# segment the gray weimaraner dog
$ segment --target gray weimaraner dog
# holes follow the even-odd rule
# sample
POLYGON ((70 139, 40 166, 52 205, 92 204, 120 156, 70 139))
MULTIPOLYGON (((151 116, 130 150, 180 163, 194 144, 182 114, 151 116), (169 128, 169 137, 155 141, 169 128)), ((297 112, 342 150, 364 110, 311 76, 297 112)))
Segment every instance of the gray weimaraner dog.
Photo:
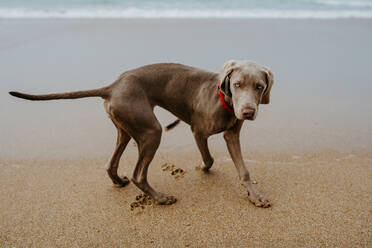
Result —
POLYGON ((262 207, 270 207, 270 202, 256 190, 251 181, 249 173, 245 166, 241 152, 239 134, 244 120, 255 120, 259 104, 268 104, 270 100, 270 93, 273 83, 273 76, 270 70, 253 62, 241 61, 227 61, 219 74, 184 65, 171 63, 152 64, 125 72, 111 85, 98 89, 65 93, 38 95, 33 95, 16 92, 8 92, 12 95, 23 99, 34 100, 74 99, 88 97, 103 97, 106 111, 116 127, 118 132, 116 149, 106 167, 108 174, 115 185, 124 186, 130 182, 127 177, 119 177, 117 173, 120 157, 132 137, 137 143, 139 155, 132 179, 133 183, 152 198, 157 204, 172 204, 176 202, 176 198, 156 191, 147 183, 147 171, 161 140, 162 128, 153 112, 154 106, 159 106, 169 111, 181 120, 190 125, 204 163, 203 171, 208 172, 214 161, 208 149, 207 140, 209 136, 222 132, 230 154, 238 172, 241 182, 248 191, 249 200, 257 206, 262 207))

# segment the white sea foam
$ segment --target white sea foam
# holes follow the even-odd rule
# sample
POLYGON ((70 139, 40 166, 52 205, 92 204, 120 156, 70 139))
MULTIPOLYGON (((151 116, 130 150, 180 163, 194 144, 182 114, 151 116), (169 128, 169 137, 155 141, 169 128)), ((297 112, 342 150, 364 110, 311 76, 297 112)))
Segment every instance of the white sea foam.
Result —
POLYGON ((320 4, 325 5, 336 7, 344 7, 361 8, 372 8, 372 2, 368 1, 364 1, 346 0, 341 1, 339 0, 315 0, 312 2, 320 4))
POLYGON ((0 18, 14 19, 23 18, 67 18, 71 19, 76 18, 158 18, 224 18, 228 19, 249 18, 256 18, 303 19, 326 19, 349 18, 372 18, 372 11, 368 10, 350 10, 328 11, 324 10, 320 11, 308 10, 270 10, 266 9, 246 10, 223 10, 219 9, 211 10, 196 10, 174 9, 143 9, 137 8, 115 9, 76 9, 53 9, 49 10, 43 9, 6 8, 5 8, 0 8, 0 18))

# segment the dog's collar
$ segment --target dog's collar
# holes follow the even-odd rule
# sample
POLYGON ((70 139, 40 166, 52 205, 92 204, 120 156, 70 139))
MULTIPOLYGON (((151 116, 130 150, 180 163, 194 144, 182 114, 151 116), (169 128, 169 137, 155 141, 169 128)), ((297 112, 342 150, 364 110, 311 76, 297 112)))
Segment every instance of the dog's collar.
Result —
POLYGON ((224 108, 228 111, 234 114, 234 110, 227 104, 224 98, 224 94, 222 92, 220 88, 220 86, 218 86, 218 91, 220 98, 221 103, 224 108))

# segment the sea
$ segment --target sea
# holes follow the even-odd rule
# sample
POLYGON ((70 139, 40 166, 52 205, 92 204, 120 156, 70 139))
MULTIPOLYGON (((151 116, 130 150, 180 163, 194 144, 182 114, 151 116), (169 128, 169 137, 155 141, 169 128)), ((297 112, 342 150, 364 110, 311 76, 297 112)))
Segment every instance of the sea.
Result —
POLYGON ((372 0, 0 0, 0 18, 313 18, 320 19, 349 18, 372 18, 372 0))

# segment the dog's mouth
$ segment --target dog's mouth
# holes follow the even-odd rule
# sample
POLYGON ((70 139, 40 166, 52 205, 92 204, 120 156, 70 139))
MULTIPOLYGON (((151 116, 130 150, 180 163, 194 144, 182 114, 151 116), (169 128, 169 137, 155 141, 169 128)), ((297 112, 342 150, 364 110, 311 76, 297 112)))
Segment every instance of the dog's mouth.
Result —
POLYGON ((255 120, 255 115, 250 115, 252 116, 245 116, 243 117, 245 121, 246 120, 251 120, 251 121, 255 120))
POLYGON ((238 119, 243 120, 248 120, 252 121, 255 120, 256 116, 254 115, 247 116, 245 115, 246 116, 242 115, 241 117, 237 117, 238 119))
POLYGON ((245 113, 241 114, 241 118, 239 119, 246 120, 251 120, 251 121, 255 120, 256 116, 256 113, 251 113, 247 114, 247 113, 244 114, 245 113))

